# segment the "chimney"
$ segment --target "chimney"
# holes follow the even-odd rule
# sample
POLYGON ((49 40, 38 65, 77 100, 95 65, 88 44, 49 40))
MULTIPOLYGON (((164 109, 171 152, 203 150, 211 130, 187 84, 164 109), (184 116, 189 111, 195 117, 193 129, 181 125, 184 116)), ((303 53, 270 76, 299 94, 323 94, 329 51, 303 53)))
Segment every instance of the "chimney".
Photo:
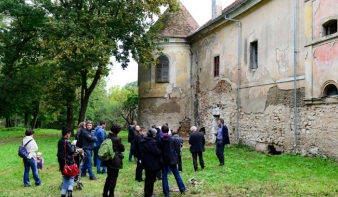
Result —
POLYGON ((222 0, 212 0, 212 20, 213 20, 222 14, 222 0))

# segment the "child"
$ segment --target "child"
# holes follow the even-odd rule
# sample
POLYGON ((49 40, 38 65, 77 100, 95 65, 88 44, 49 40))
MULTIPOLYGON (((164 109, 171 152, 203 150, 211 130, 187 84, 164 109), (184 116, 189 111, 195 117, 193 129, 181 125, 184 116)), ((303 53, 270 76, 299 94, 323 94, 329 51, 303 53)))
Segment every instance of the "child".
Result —
POLYGON ((44 165, 44 159, 42 157, 42 153, 40 152, 38 152, 36 158, 36 160, 38 172, 38 174, 43 167, 44 165))

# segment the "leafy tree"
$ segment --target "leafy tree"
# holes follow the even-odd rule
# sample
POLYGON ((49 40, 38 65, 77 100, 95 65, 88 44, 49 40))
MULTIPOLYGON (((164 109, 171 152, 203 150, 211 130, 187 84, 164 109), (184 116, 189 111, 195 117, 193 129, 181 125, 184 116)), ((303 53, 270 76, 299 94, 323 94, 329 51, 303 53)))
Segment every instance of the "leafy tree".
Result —
POLYGON ((83 0, 34 0, 34 2, 40 5, 48 12, 49 20, 44 28, 44 46, 55 58, 63 62, 64 65, 69 67, 64 70, 80 78, 80 84, 81 90, 80 99, 79 122, 84 120, 90 96, 101 78, 108 74, 108 66, 110 57, 114 56, 117 61, 121 63, 122 67, 127 67, 129 60, 129 55, 142 65, 154 61, 152 53, 157 47, 154 41, 161 39, 157 33, 149 28, 154 24, 153 17, 160 14, 159 7, 169 5, 173 10, 178 8, 177 0, 147 0, 143 1, 83 0))
POLYGON ((124 87, 125 88, 137 88, 138 86, 138 81, 134 81, 134 82, 127 83, 124 87))

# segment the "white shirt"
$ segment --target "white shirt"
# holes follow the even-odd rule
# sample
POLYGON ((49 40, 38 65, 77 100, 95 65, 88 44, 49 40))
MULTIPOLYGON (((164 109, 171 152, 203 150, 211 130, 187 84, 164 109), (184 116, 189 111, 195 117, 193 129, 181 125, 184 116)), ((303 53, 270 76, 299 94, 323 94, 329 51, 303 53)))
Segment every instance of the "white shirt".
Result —
POLYGON ((27 136, 23 138, 23 145, 25 145, 28 141, 32 139, 33 140, 29 142, 26 146, 27 151, 29 154, 27 158, 27 159, 36 158, 36 153, 34 152, 38 150, 38 147, 34 139, 30 136, 27 136))

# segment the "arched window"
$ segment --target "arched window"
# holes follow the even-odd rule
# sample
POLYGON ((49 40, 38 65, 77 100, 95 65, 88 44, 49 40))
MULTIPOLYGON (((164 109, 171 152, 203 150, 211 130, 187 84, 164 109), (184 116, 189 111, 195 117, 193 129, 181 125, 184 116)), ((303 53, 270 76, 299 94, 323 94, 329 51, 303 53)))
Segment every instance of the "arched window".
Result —
POLYGON ((323 24, 324 32, 325 36, 333 34, 337 32, 337 21, 335 18, 334 20, 330 20, 323 24))
POLYGON ((330 84, 326 86, 323 93, 324 93, 324 96, 331 96, 338 95, 338 91, 337 87, 333 84, 330 84))
POLYGON ((169 82, 169 60, 167 56, 163 55, 163 56, 158 57, 156 67, 156 82, 161 83, 169 82))

